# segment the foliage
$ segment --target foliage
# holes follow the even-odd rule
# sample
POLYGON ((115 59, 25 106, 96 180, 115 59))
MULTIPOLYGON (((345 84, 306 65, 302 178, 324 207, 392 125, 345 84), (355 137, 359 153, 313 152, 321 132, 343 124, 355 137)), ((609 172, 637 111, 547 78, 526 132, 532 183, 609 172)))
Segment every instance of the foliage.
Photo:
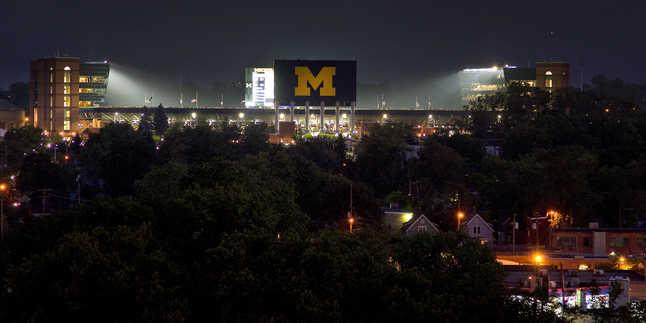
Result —
POLYGON ((157 136, 163 136, 166 131, 168 128, 168 118, 165 112, 165 110, 161 103, 155 110, 154 114, 153 115, 153 123, 154 131, 157 136))
POLYGON ((404 179, 406 173, 404 169, 407 147, 406 139, 412 136, 410 127, 392 123, 388 123, 384 125, 375 124, 370 129, 370 134, 362 137, 355 150, 356 162, 355 168, 356 172, 356 179, 373 187, 378 197, 381 198, 398 187, 408 183, 404 179))

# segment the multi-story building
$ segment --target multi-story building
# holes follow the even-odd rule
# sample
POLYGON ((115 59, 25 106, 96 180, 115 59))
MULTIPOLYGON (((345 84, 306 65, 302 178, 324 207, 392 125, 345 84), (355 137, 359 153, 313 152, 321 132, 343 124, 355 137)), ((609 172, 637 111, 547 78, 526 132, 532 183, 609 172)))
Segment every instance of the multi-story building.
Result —
POLYGON ((30 114, 33 125, 49 132, 60 133, 64 136, 71 136, 77 132, 79 115, 79 58, 67 57, 56 57, 54 58, 43 58, 30 61, 30 114))
POLYGON ((507 88, 513 84, 525 86, 532 91, 537 88, 546 91, 550 92, 554 89, 563 88, 568 88, 570 85, 570 64, 561 62, 537 62, 535 68, 519 68, 512 66, 471 69, 465 69, 458 73, 462 106, 466 106, 475 101, 480 97, 506 91, 507 88))
POLYGON ((71 57, 55 57, 53 58, 42 58, 30 61, 30 115, 33 125, 49 132, 58 133, 64 136, 73 136, 78 132, 79 114, 79 107, 93 107, 100 106, 104 101, 107 89, 110 66, 107 62, 80 63, 79 58, 71 57))
POLYGON ((568 88, 570 85, 570 64, 561 62, 538 62, 536 65, 536 86, 542 90, 551 91, 558 88, 568 88))
POLYGON ((506 89, 503 68, 495 67, 491 68, 465 69, 458 73, 461 97, 461 105, 466 106, 471 102, 475 102, 479 97, 493 94, 504 91, 506 89))
POLYGON ((103 105, 107 91, 110 69, 110 64, 106 61, 104 62, 88 62, 80 64, 79 81, 79 108, 95 107, 99 107, 103 105))

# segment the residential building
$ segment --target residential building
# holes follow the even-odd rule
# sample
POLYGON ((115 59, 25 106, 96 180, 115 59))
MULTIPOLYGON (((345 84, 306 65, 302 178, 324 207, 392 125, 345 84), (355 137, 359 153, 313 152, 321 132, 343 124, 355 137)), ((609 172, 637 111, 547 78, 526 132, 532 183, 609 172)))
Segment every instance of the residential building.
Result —
POLYGON ((470 237, 478 239, 484 244, 495 243, 494 236, 494 230, 493 226, 487 222, 478 214, 472 214, 461 226, 461 228, 465 228, 470 237))
POLYGON ((426 216, 422 214, 414 217, 409 221, 402 226, 402 232, 406 235, 413 235, 417 233, 425 232, 434 233, 439 233, 437 226, 426 218, 426 216))

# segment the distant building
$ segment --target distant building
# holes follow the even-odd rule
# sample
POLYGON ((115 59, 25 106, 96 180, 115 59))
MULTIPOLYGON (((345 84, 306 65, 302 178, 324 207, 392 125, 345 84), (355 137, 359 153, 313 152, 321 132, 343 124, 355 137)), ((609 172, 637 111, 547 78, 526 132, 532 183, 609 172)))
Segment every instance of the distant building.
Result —
POLYGON ((20 127, 24 124, 25 118, 25 112, 20 108, 16 106, 5 100, 0 100, 0 136, 3 136, 5 131, 13 128, 20 127))
POLYGON ((30 61, 30 113, 34 127, 39 127, 49 132, 60 133, 65 136, 70 136, 76 133, 78 129, 79 111, 79 58, 65 57, 56 57, 54 58, 43 58, 30 61))
POLYGON ((487 222, 478 214, 474 214, 461 225, 461 227, 465 227, 470 237, 478 239, 484 244, 487 243, 495 244, 494 235, 494 229, 492 225, 487 222))
POLYGON ((406 235, 413 235, 417 233, 427 232, 430 233, 439 233, 439 230, 435 224, 428 220, 425 215, 421 214, 414 217, 409 221, 402 226, 402 232, 406 235))
POLYGON ((73 136, 78 132, 79 124, 79 107, 98 107, 104 101, 107 89, 110 66, 107 62, 100 63, 96 62, 81 64, 78 57, 55 57, 53 58, 41 58, 30 61, 30 115, 33 125, 49 132, 59 133, 64 136, 73 136))
POLYGON ((394 236, 398 234, 404 226, 407 223, 413 218, 414 214, 411 212, 402 209, 397 206, 399 205, 391 205, 391 207, 386 207, 382 208, 384 215, 383 219, 382 219, 384 227, 389 229, 392 236, 394 236))
POLYGON ((613 252, 620 255, 642 255, 646 250, 646 229, 638 228, 599 228, 595 223, 591 223, 590 228, 553 228, 550 237, 550 247, 556 248, 566 253, 580 254, 585 255, 606 256, 613 252))
POLYGON ((564 88, 568 88, 570 85, 570 64, 561 62, 538 62, 536 68, 536 86, 540 89, 548 91, 552 91, 553 89, 564 88))
POLYGON ((480 97, 493 94, 507 90, 506 89, 503 69, 498 67, 494 67, 492 68, 465 69, 458 73, 462 106, 467 106, 471 102, 475 102, 480 97))
POLYGON ((519 68, 511 66, 487 68, 465 69, 458 74, 462 106, 467 106, 472 102, 476 102, 480 97, 506 91, 510 86, 514 85, 525 86, 531 91, 535 89, 539 89, 550 92, 555 89, 570 87, 570 64, 562 62, 537 62, 535 68, 519 68))
POLYGON ((80 64, 79 75, 79 108, 95 107, 99 107, 103 105, 107 92, 110 70, 110 64, 106 61, 104 62, 89 62, 80 64))

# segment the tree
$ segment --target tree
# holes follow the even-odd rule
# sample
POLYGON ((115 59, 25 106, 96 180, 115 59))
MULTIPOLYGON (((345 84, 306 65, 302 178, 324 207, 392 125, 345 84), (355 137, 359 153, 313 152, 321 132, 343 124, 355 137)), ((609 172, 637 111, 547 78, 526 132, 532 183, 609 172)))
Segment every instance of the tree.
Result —
POLYGON ((384 125, 375 124, 371 127, 369 135, 364 135, 355 150, 356 160, 356 178, 374 188, 378 198, 382 197, 404 185, 408 184, 404 176, 406 173, 404 169, 407 147, 406 138, 411 137, 411 132, 409 127, 397 124, 388 123, 384 125))
POLYGON ((166 131, 168 128, 168 118, 162 105, 163 104, 159 104, 159 105, 155 111, 153 117, 153 122, 155 134, 158 136, 162 136, 166 131))
MULTIPOLYGON (((22 166, 23 161, 26 155, 33 153, 40 153, 45 151, 45 144, 47 141, 47 137, 43 134, 43 130, 37 127, 27 125, 19 128, 13 128, 7 131, 4 136, 3 146, 7 147, 7 155, 8 169, 5 171, 9 174, 16 173, 22 166)), ((4 153, 4 151, 0 151, 0 153, 4 153)))
POLYGON ((129 124, 111 123, 104 127, 98 135, 91 137, 85 145, 91 148, 93 144, 98 144, 103 152, 97 151, 98 155, 102 157, 100 161, 100 177, 105 180, 105 190, 108 195, 116 196, 123 195, 128 195, 134 193, 133 183, 137 180, 141 179, 151 169, 155 159, 156 145, 150 136, 141 132, 136 132, 129 124))
POLYGON ((149 136, 152 134, 153 128, 153 122, 151 119, 150 112, 147 106, 144 106, 142 115, 139 122, 137 130, 149 136))
POLYGON ((9 268, 5 284, 12 291, 2 296, 2 318, 8 322, 61 320, 82 321, 158 321, 183 322, 189 315, 187 300, 178 294, 177 278, 184 275, 176 264, 171 261, 157 248, 148 224, 135 228, 119 227, 113 230, 98 227, 88 232, 74 232, 65 236, 49 251, 42 255, 32 255, 20 265, 9 268))
POLYGON ((270 131, 268 125, 263 122, 261 123, 251 123, 246 125, 244 130, 244 134, 242 138, 243 147, 242 149, 245 154, 250 154, 255 155, 261 152, 265 152, 269 150, 271 146, 269 142, 269 133, 270 131))

